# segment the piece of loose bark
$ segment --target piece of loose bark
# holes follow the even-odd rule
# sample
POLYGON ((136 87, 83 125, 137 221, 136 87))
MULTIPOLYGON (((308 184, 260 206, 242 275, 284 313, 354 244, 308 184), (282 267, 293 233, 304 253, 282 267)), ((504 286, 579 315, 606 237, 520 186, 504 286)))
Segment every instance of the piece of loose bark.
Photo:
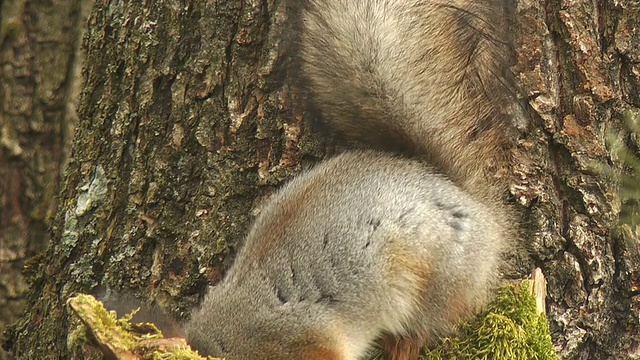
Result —
POLYGON ((90 295, 79 295, 68 300, 67 305, 79 319, 82 324, 71 337, 70 345, 79 339, 87 339, 98 347, 108 360, 141 360, 157 358, 172 358, 200 360, 214 360, 214 358, 206 358, 201 356, 195 351, 191 350, 184 338, 164 338, 161 331, 152 324, 140 324, 132 325, 129 321, 133 313, 118 319, 115 311, 107 311, 102 303, 90 295))

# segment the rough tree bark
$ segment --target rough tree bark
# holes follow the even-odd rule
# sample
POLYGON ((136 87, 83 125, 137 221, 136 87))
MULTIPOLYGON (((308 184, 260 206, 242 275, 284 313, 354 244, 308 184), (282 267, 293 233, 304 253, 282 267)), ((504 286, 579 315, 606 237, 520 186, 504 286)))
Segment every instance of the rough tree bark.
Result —
POLYGON ((71 358, 66 346, 69 318, 63 302, 74 293, 120 289, 150 297, 177 316, 197 303, 207 284, 219 280, 227 257, 243 237, 253 208, 294 170, 299 170, 303 157, 318 158, 321 146, 303 125, 303 116, 294 106, 300 102, 291 96, 288 56, 292 42, 291 1, 166 1, 162 2, 98 1, 92 11, 84 44, 87 64, 79 109, 79 121, 53 228, 54 244, 30 272, 32 276, 31 309, 8 334, 8 343, 17 358, 42 359, 71 358))
MULTIPOLYGON (((79 122, 53 228, 53 245, 30 271, 32 277, 31 308, 9 332, 6 344, 19 358, 99 358, 88 349, 68 351, 69 314, 63 302, 76 292, 132 292, 181 317, 199 300, 207 285, 220 279, 260 202, 290 175, 319 159, 326 150, 321 135, 313 132, 298 89, 293 86, 295 74, 295 6, 300 0, 140 1, 99 1, 92 11, 85 46, 87 52, 85 82, 79 109, 79 122)), ((514 68, 532 113, 531 125, 513 150, 516 160, 506 176, 527 223, 526 242, 533 262, 542 267, 549 282, 548 308, 556 349, 566 359, 630 359, 640 357, 638 271, 640 264, 637 230, 617 224, 622 205, 617 196, 617 178, 593 171, 592 160, 622 169, 619 159, 611 159, 603 138, 608 129, 620 126, 622 115, 640 108, 638 24, 640 5, 635 1, 520 0, 517 7, 518 61, 514 68)))
POLYGON ((606 134, 615 129, 624 128, 622 119, 637 114, 640 106, 640 4, 636 1, 610 1, 564 0, 542 1, 520 0, 518 6, 519 39, 517 73, 523 90, 535 111, 534 125, 516 150, 513 188, 516 199, 528 208, 526 214, 530 227, 530 247, 532 256, 542 268, 548 280, 548 314, 554 341, 562 358, 581 359, 640 359, 640 340, 638 324, 640 312, 640 274, 639 229, 618 222, 621 209, 631 204, 621 203, 618 193, 619 176, 609 176, 594 170, 594 164, 612 165, 615 173, 620 173, 622 160, 611 157, 605 143, 606 134))
MULTIPOLYGON (((60 1, 38 2, 23 0, 0 1, 0 83, 0 204, 0 333, 10 324, 17 320, 26 303, 27 282, 21 273, 26 259, 45 249, 49 238, 48 227, 55 212, 57 195, 59 191, 60 171, 69 148, 72 129, 76 121, 75 107, 79 88, 78 84, 80 69, 78 54, 84 15, 82 11, 84 1, 60 1)), ((8 355, 0 350, 0 360, 8 355)))

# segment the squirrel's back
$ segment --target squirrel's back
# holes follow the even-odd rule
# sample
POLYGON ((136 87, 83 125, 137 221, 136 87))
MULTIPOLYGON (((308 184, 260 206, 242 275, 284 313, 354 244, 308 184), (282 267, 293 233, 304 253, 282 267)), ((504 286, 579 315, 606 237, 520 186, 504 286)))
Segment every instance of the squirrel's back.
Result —
POLYGON ((304 29, 301 45, 302 68, 313 99, 329 128, 348 140, 368 148, 389 150, 400 153, 420 156, 428 160, 457 183, 472 191, 478 176, 489 166, 495 166, 507 141, 506 131, 509 125, 507 104, 512 92, 508 75, 511 56, 508 23, 514 2, 507 0, 462 0, 444 1, 422 0, 309 0, 303 15, 304 29))
POLYGON ((505 235, 488 208, 418 161, 372 152, 348 152, 325 162, 286 185, 262 210, 226 278, 208 293, 199 311, 194 313, 187 329, 190 343, 203 352, 235 359, 306 359, 314 353, 320 358, 348 360, 362 359, 380 338, 410 338, 418 344, 408 351, 415 352, 424 341, 446 334, 484 302, 496 278, 505 235))

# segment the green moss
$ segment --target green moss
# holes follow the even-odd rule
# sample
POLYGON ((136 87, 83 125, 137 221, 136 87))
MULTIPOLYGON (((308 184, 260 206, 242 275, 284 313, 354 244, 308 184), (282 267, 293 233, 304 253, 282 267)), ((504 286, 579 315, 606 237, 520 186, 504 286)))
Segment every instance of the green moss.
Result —
POLYGON ((90 342, 90 341, 87 335, 87 328, 83 325, 78 325, 69 336, 67 340, 67 347, 72 348, 76 346, 81 346, 85 344, 90 342))
POLYGON ((467 324, 462 325, 458 336, 443 339, 432 349, 427 349, 422 359, 429 360, 454 359, 505 359, 542 360, 559 359, 553 348, 548 324, 544 314, 538 314, 534 297, 529 290, 528 281, 517 288, 513 286, 505 286, 499 290, 497 298, 490 304, 486 310, 467 324))
MULTIPOLYGON (((119 319, 115 311, 107 311, 102 303, 89 295, 79 295, 67 301, 77 314, 87 325, 80 325, 73 332, 69 337, 68 342, 69 347, 88 344, 93 337, 88 334, 87 326, 91 328, 96 339, 102 344, 106 344, 117 353, 134 353, 140 341, 144 340, 164 338, 161 332, 153 323, 141 323, 133 325, 130 321, 138 310, 137 309, 119 319)), ((187 346, 181 346, 170 349, 154 351, 150 354, 143 355, 143 359, 166 360, 219 360, 211 357, 204 358, 187 346)))
MULTIPOLYGON (((115 348, 127 351, 132 350, 135 346, 136 340, 132 333, 122 327, 122 321, 126 321, 126 317, 118 321, 117 315, 115 311, 107 311, 102 303, 89 295, 79 295, 69 300, 75 302, 75 307, 79 317, 90 323, 94 333, 97 338, 104 339, 115 348)), ((85 325, 80 325, 72 334, 69 338, 68 345, 74 345, 80 342, 85 342, 89 337, 87 334, 87 329, 85 325)), ((127 318, 130 319, 133 313, 127 318)))

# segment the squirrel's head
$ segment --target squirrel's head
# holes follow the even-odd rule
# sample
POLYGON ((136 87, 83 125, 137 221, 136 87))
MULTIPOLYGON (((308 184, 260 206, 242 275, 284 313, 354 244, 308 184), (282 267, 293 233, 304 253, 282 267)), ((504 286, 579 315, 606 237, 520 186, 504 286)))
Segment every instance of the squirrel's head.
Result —
POLYGON ((288 304, 275 303, 261 296, 259 291, 250 291, 246 293, 222 284, 209 291, 200 308, 194 312, 186 326, 187 340, 190 346, 202 355, 221 357, 231 360, 253 360, 257 359, 272 360, 341 360, 345 357, 338 353, 339 344, 331 336, 330 324, 325 328, 323 322, 304 308, 301 304, 288 304))

